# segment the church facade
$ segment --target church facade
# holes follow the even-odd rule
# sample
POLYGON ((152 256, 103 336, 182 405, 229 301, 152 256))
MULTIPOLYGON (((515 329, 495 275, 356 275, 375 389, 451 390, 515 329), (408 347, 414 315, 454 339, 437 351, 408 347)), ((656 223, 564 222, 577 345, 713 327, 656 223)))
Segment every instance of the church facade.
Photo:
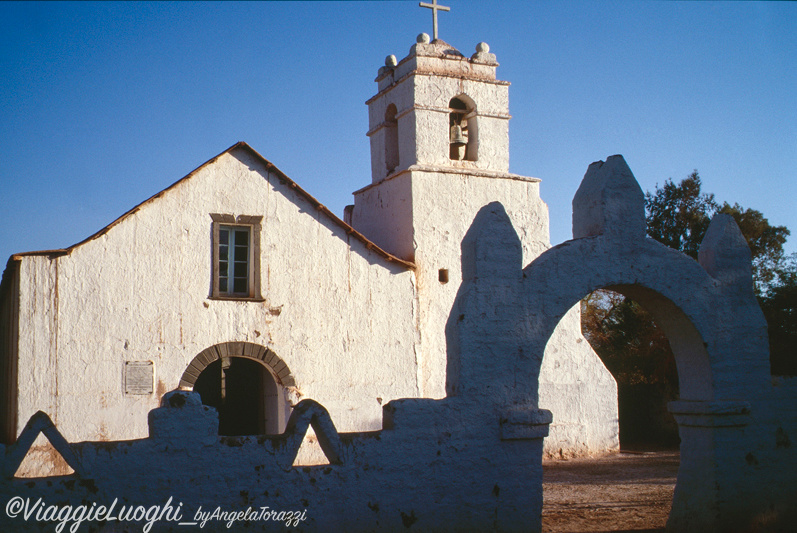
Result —
MULTIPOLYGON (((539 179, 509 173, 509 83, 496 79, 497 60, 483 42, 469 58, 444 42, 421 35, 402 61, 390 56, 377 75, 378 91, 368 102, 372 182, 359 190, 341 220, 246 143, 237 143, 79 244, 64 249, 16 254, 9 259, 0 287, 0 430, 3 443, 13 442, 27 420, 39 409, 48 413, 68 441, 137 439, 147 435, 146 413, 157 407, 163 394, 178 387, 201 393, 202 402, 219 410, 221 435, 252 435, 282 433, 293 405, 308 397, 326 406, 339 431, 368 431, 382 428, 382 405, 392 399, 457 396, 458 348, 450 330, 463 316, 451 316, 463 275, 463 238, 481 207, 500 201, 520 238, 524 266, 549 248, 547 207, 539 195, 539 179)), ((603 453, 619 448, 616 383, 581 334, 577 308, 564 315, 545 349, 540 376, 539 406, 554 412, 545 453, 567 455, 603 453)), ((61 466, 41 438, 20 471, 33 475, 58 472, 61 466)))

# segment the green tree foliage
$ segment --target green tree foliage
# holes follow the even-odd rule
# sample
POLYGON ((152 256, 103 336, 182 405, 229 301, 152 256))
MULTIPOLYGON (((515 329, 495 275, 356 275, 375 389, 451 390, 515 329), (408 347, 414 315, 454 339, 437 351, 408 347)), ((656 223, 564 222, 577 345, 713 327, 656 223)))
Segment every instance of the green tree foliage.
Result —
POLYGON ((657 187, 655 195, 648 191, 645 196, 646 210, 647 232, 650 237, 670 247, 681 251, 697 260, 700 242, 705 234, 713 215, 719 208, 712 194, 701 193, 701 180, 696 170, 678 185, 667 179, 662 188, 657 187))
POLYGON ((582 328, 585 336, 592 347, 599 347, 599 354, 603 362, 618 382, 626 384, 658 384, 677 393, 677 373, 668 340, 661 330, 657 327, 649 314, 637 303, 611 291, 598 289, 582 301, 582 328))
POLYGON ((773 278, 766 293, 760 299, 762 308, 769 326, 770 356, 772 375, 797 375, 797 252, 781 262, 781 266, 774 270, 773 278))
POLYGON ((713 194, 702 192, 699 174, 696 170, 677 185, 671 180, 667 180, 661 188, 657 187, 655 193, 647 192, 645 196, 646 208, 647 234, 652 238, 672 248, 679 250, 697 260, 699 247, 713 216, 718 213, 730 214, 735 219, 751 250, 753 265, 753 277, 758 295, 765 293, 775 278, 775 271, 782 266, 784 253, 782 248, 790 232, 785 226, 772 226, 760 211, 744 208, 738 204, 731 205, 726 202, 722 205, 717 204, 713 194))

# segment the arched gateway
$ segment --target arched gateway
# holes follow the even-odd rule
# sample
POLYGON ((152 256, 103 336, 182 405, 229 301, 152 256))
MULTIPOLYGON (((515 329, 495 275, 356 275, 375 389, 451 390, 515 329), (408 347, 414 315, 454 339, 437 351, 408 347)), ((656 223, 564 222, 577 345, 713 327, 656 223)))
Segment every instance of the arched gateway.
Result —
POLYGON ((216 408, 219 413, 219 435, 255 435, 280 433, 284 430, 290 411, 286 388, 295 386, 293 376, 285 363, 272 351, 264 346, 245 342, 227 342, 214 345, 204 350, 193 359, 181 378, 180 387, 198 392, 202 399, 202 403, 216 408))
POLYGON ((491 203, 480 211, 463 243, 463 283, 449 322, 449 389, 464 397, 481 397, 506 406, 501 418, 503 440, 518 438, 516 428, 550 423, 550 415, 532 409, 539 404, 539 375, 546 344, 560 320, 579 300, 596 289, 607 288, 636 300, 651 312, 669 339, 676 360, 681 398, 668 406, 678 422, 681 439, 681 463, 668 527, 678 530, 708 530, 718 525, 750 524, 751 508, 760 508, 765 498, 746 482, 761 453, 759 420, 772 395, 766 322, 754 296, 749 248, 731 216, 715 216, 703 241, 698 262, 645 236, 644 195, 621 155, 591 164, 573 201, 573 239, 550 249, 522 269, 520 242, 501 204, 491 203), (490 370, 478 362, 495 361, 490 370))

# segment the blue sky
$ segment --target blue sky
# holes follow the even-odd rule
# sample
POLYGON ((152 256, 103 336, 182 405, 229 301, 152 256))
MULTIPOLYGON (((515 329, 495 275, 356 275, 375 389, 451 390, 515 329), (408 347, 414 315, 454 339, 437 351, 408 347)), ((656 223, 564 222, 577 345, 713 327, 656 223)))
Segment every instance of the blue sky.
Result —
MULTIPOLYGON (((163 189, 238 141, 246 141, 340 217, 353 192, 370 182, 366 100, 376 92, 375 75, 388 54, 404 57, 420 32, 431 32, 431 12, 414 1, 399 2, 89 3, 0 3, 0 255, 4 259, 16 252, 67 247, 97 231, 135 205, 163 189)), ((785 225, 795 232, 785 248, 797 252, 797 96, 797 2, 546 2, 441 0, 452 12, 440 14, 440 37, 469 56, 479 41, 486 41, 499 60, 498 78, 510 81, 510 171, 542 179, 541 195, 550 207, 552 243, 570 239, 570 202, 589 163, 620 152, 646 191, 670 178, 678 181, 697 168, 707 191, 726 201, 761 210, 772 224, 785 225)))

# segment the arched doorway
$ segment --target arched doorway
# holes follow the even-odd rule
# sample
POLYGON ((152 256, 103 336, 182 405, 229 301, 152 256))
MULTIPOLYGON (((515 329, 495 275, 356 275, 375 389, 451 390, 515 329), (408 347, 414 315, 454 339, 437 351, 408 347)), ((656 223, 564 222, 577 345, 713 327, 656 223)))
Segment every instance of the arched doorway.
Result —
POLYGON ((620 449, 624 451, 649 452, 678 449, 679 439, 677 423, 667 408, 668 403, 679 399, 678 380, 675 358, 666 335, 643 305, 618 293, 600 288, 581 301, 581 327, 583 335, 615 380, 617 385, 619 432, 620 449))
MULTIPOLYGON (((544 269, 548 271, 549 286, 530 286, 526 293, 532 316, 539 318, 536 342, 550 340, 554 331, 569 309, 587 294, 599 289, 608 289, 638 303, 648 312, 663 331, 672 348, 678 379, 679 399, 690 404, 702 404, 715 401, 716 396, 708 346, 705 307, 696 309, 695 301, 668 289, 675 285, 676 274, 683 280, 692 273, 693 287, 708 284, 696 263, 675 263, 679 257, 653 243, 647 243, 634 258, 638 270, 625 277, 620 270, 619 251, 597 273, 579 264, 578 259, 587 255, 597 240, 582 239, 567 242, 541 256, 524 270, 528 279, 539 279, 544 269), (654 265, 667 264, 684 267, 670 272, 658 272, 654 265), (544 302, 550 313, 537 313, 532 310, 544 302)), ((595 531, 618 527, 625 529, 664 527, 674 511, 677 520, 685 513, 683 490, 679 496, 678 487, 698 483, 693 472, 678 465, 689 465, 701 451, 700 438, 689 427, 680 436, 686 439, 686 447, 680 446, 680 455, 675 450, 641 455, 619 454, 604 459, 570 460, 565 465, 545 464, 543 468, 543 527, 563 526, 564 530, 595 531), (571 512, 573 508, 581 509, 580 514, 571 512)), ((551 407, 553 419, 557 421, 557 411, 551 407)), ((545 353, 544 346, 533 351, 545 353)))
POLYGON ((259 435, 279 432, 279 402, 277 396, 277 385, 271 373, 261 364, 251 359, 240 357, 232 357, 215 361, 206 367, 197 380, 193 390, 200 394, 203 404, 216 408, 219 414, 219 434, 228 436, 241 435, 259 435))
POLYGON ((180 386, 199 393, 204 404, 215 408, 219 414, 219 434, 227 436, 277 434, 284 431, 291 408, 288 398, 288 388, 296 385, 286 364, 271 350, 257 344, 238 342, 228 342, 209 347, 195 357, 181 378, 180 386))
POLYGON ((766 327, 752 292, 748 255, 746 271, 742 262, 745 256, 737 251, 746 245, 733 221, 719 217, 713 221, 701 251, 705 251, 701 263, 649 239, 639 238, 631 232, 583 237, 562 243, 544 253, 522 271, 529 283, 524 288, 527 321, 533 334, 528 343, 529 353, 541 353, 547 340, 566 311, 591 292, 603 288, 617 292, 641 304, 653 317, 668 339, 673 353, 678 377, 679 399, 668 406, 678 424, 680 439, 680 460, 667 527, 677 530, 687 526, 700 530, 695 524, 710 524, 715 515, 704 509, 723 509, 730 515, 739 504, 725 506, 725 496, 731 490, 713 481, 721 475, 739 482, 732 489, 741 493, 746 489, 740 477, 732 478, 740 465, 704 459, 726 453, 730 443, 742 442, 750 411, 749 392, 765 380, 766 327))

